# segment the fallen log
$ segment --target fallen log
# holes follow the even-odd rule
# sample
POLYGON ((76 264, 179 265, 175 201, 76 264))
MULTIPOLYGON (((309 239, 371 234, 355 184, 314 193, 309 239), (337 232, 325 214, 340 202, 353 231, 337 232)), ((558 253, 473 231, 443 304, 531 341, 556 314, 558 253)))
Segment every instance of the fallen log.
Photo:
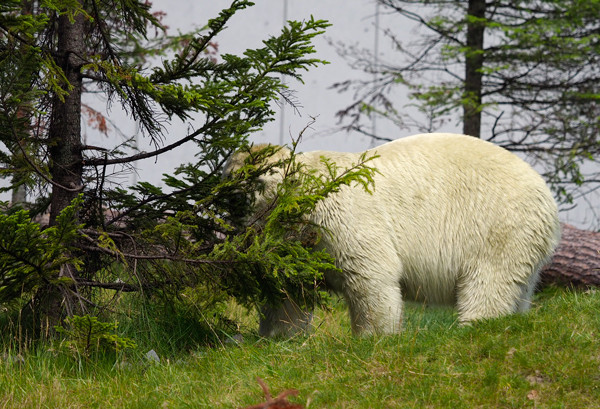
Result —
POLYGON ((595 232, 579 229, 567 224, 562 224, 562 235, 561 240, 551 262, 541 271, 541 285, 544 286, 551 284, 581 288, 585 288, 593 286, 600 286, 600 232, 595 232))

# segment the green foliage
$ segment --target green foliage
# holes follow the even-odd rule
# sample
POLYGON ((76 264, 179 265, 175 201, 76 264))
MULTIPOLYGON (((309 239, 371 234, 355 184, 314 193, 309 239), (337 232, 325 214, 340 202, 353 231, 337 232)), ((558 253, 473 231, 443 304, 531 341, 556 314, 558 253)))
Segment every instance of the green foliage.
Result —
POLYGON ((67 264, 79 269, 82 265, 82 259, 76 254, 76 241, 79 237, 78 229, 81 227, 75 216, 82 204, 81 196, 62 211, 55 225, 44 230, 40 230, 40 225, 30 219, 28 211, 20 210, 11 215, 0 214, 0 304, 8 304, 13 303, 23 297, 30 297, 39 286, 49 284, 54 285, 69 284, 71 279, 60 274, 62 267, 67 264))
MULTIPOLYGON (((130 140, 105 149, 86 146, 82 137, 69 148, 84 155, 70 170, 83 182, 83 195, 75 207, 66 209, 51 227, 44 229, 30 221, 26 211, 3 216, 1 230, 6 233, 0 242, 4 268, 0 269, 0 304, 19 299, 30 300, 40 286, 64 286, 65 294, 74 294, 79 304, 70 310, 92 311, 112 299, 105 292, 139 291, 151 301, 170 305, 192 294, 205 315, 218 314, 221 307, 232 295, 252 304, 264 298, 264 291, 238 286, 246 281, 260 288, 261 273, 290 264, 280 276, 301 277, 298 281, 314 280, 317 270, 333 263, 327 255, 300 248, 298 243, 281 241, 281 226, 259 235, 242 232, 240 238, 224 238, 236 232, 245 211, 237 184, 222 185, 221 169, 228 156, 245 144, 249 135, 273 119, 272 102, 286 98, 290 84, 282 82, 282 75, 302 82, 302 72, 325 62, 313 57, 312 40, 330 25, 312 17, 303 22, 290 21, 280 34, 266 39, 261 46, 238 55, 217 53, 216 39, 234 16, 254 4, 247 0, 234 1, 198 31, 168 36, 158 14, 150 9, 150 2, 139 0, 96 0, 88 3, 69 0, 47 0, 36 2, 9 0, 0 6, 0 133, 2 176, 11 177, 10 189, 20 185, 39 196, 35 211, 47 211, 50 191, 58 195, 66 190, 51 179, 57 173, 56 147, 47 134, 65 97, 75 91, 102 93, 109 105, 118 100, 156 150, 152 152, 132 152, 130 140), (143 181, 128 189, 106 171, 115 165, 130 169, 141 159, 152 158, 184 145, 197 153, 193 163, 181 164, 173 175, 164 175, 165 188, 143 181), (65 62, 56 46, 64 43, 62 25, 81 20, 84 40, 73 62, 85 82, 85 89, 78 90, 67 80, 65 62), (187 121, 189 133, 175 136, 169 129, 172 119, 187 121), (72 279, 61 277, 61 269, 68 264, 79 269, 72 279), (253 261, 253 268, 236 268, 245 259, 253 261), (263 260, 256 253, 261 249, 274 256, 263 260), (225 250, 226 242, 238 243, 225 250), (243 277, 252 270, 257 275, 243 277)), ((106 134, 110 118, 103 112, 87 107, 106 134)), ((279 292, 285 280, 264 283, 271 293, 279 292)), ((293 205, 295 217, 311 206, 301 202, 293 205)), ((248 183, 241 181, 242 189, 249 189, 248 183)))
POLYGON ((97 317, 91 316, 87 314, 83 316, 73 315, 65 319, 65 326, 60 325, 56 327, 56 331, 61 334, 66 338, 61 345, 65 346, 70 350, 80 356, 89 357, 94 353, 118 352, 137 347, 136 342, 129 338, 120 336, 116 333, 118 326, 117 322, 108 323, 99 321, 97 317))

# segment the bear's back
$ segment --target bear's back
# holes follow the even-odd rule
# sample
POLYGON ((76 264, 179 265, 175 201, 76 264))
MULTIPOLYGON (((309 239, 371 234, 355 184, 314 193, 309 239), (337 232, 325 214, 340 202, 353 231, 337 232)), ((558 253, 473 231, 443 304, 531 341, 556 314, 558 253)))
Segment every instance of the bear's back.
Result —
POLYGON ((467 177, 472 175, 468 171, 476 172, 480 177, 484 177, 489 173, 496 177, 506 175, 521 180, 525 174, 530 180, 545 186, 543 179, 522 159, 510 152, 489 142, 473 137, 459 134, 437 133, 415 135, 399 139, 369 150, 368 153, 378 154, 382 157, 381 166, 400 165, 404 164, 413 168, 417 172, 439 172, 432 175, 437 176, 444 173, 456 172, 452 177, 467 177))
POLYGON ((422 191, 430 188, 432 194, 439 195, 445 199, 462 202, 518 199, 518 196, 529 193, 543 200, 548 200, 554 204, 553 198, 542 177, 526 162, 512 153, 487 141, 465 135, 436 133, 415 135, 390 142, 367 152, 379 155, 371 164, 380 171, 381 176, 376 180, 383 184, 392 183, 395 177, 408 179, 413 182, 408 185, 403 184, 405 189, 422 191))

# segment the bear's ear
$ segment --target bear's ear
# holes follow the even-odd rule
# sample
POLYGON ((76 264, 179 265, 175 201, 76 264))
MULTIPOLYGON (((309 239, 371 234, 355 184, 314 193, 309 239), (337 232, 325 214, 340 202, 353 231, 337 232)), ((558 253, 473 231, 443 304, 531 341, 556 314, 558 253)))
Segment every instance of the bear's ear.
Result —
POLYGON ((262 144, 251 145, 247 150, 247 156, 245 156, 245 160, 253 164, 257 164, 261 163, 266 160, 269 156, 271 156, 277 147, 273 145, 266 143, 260 143, 262 144))
POLYGON ((257 165, 266 164, 274 164, 290 157, 291 151, 287 147, 270 144, 256 144, 258 145, 253 145, 246 151, 248 156, 245 156, 245 162, 257 165))
POLYGON ((246 165, 251 165, 257 167, 263 167, 270 169, 277 166, 278 163, 290 156, 290 149, 276 145, 263 143, 245 147, 232 154, 225 163, 223 169, 223 177, 227 177, 246 165))

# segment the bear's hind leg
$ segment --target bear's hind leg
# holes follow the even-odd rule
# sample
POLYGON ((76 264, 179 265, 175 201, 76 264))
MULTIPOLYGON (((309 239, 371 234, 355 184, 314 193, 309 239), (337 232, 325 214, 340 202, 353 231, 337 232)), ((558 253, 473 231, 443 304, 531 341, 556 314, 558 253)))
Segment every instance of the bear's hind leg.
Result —
POLYGON ((523 268, 521 274, 515 274, 512 270, 510 275, 503 270, 499 271, 498 267, 490 266, 485 266, 477 269, 477 271, 466 275, 459 280, 456 292, 456 301, 460 323, 466 323, 482 319, 498 317, 520 311, 526 311, 529 305, 536 279, 527 268, 523 268))

